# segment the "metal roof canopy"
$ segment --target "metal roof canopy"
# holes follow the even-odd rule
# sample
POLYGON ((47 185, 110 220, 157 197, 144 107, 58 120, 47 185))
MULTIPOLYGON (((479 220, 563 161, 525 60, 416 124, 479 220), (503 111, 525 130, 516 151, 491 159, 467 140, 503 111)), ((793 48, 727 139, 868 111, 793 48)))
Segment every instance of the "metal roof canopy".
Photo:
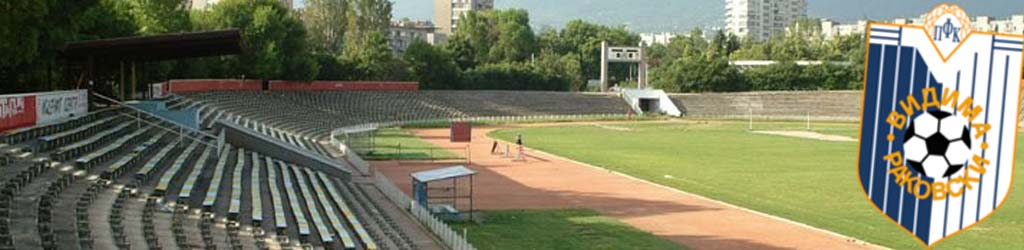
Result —
POLYGON ((411 174, 413 179, 418 182, 424 183, 442 180, 471 176, 478 173, 465 167, 461 165, 449 167, 425 171, 417 172, 411 174))
POLYGON ((123 61, 155 61, 179 59, 237 54, 241 53, 241 33, 237 28, 217 31, 184 33, 148 36, 123 37, 97 40, 81 41, 66 43, 60 53, 62 57, 71 61, 85 61, 91 58, 100 60, 123 61))

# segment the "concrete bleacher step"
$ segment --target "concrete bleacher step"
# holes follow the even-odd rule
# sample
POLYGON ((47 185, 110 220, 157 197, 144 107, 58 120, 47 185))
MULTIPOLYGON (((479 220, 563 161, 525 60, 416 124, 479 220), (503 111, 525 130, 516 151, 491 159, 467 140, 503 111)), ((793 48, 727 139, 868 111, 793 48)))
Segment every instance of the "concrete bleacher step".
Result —
POLYGON ((342 194, 344 194, 348 204, 352 204, 361 220, 365 222, 364 227, 366 227, 368 232, 381 249, 401 249, 403 244, 390 235, 397 229, 387 222, 386 215, 381 212, 378 208, 374 207, 370 198, 366 197, 366 193, 362 192, 356 187, 348 183, 339 183, 335 181, 336 186, 340 188, 342 194))
POLYGON ((199 216, 196 211, 183 211, 180 210, 172 214, 172 232, 175 238, 175 243, 179 248, 188 249, 205 249, 206 245, 202 239, 202 233, 199 226, 199 216))
POLYGON ((192 143, 174 159, 173 164, 167 169, 161 173, 155 175, 160 177, 158 182, 153 190, 154 195, 162 197, 173 193, 173 190, 169 190, 173 180, 182 172, 182 168, 195 157, 199 154, 196 151, 202 150, 198 141, 192 143))
MULTIPOLYGON (((18 191, 12 200, 11 207, 21 209, 12 209, 10 224, 12 239, 20 246, 30 249, 38 249, 42 248, 42 240, 37 230, 38 215, 37 210, 39 197, 47 191, 46 187, 50 185, 49 180, 56 180, 61 172, 51 167, 44 172, 18 191)), ((64 166, 69 168, 71 166, 64 166)))
POLYGON ((93 192, 88 189, 95 182, 88 180, 80 180, 73 183, 60 194, 57 204, 55 205, 56 209, 52 212, 54 217, 54 233, 59 236, 57 239, 59 248, 64 249, 77 249, 79 245, 79 240, 77 236, 77 230, 76 210, 71 208, 75 208, 80 198, 88 192, 93 192))
POLYGON ((212 232, 212 240, 213 245, 218 249, 232 249, 231 237, 228 234, 226 225, 223 223, 216 223, 216 222, 212 224, 211 232, 212 232))
POLYGON ((159 204, 158 203, 156 210, 152 216, 155 229, 156 238, 160 248, 165 249, 181 249, 175 242, 172 226, 173 216, 173 212, 164 206, 159 204))
POLYGON ((93 249, 117 249, 111 229, 111 225, 109 219, 112 209, 112 207, 119 193, 116 189, 107 188, 98 194, 89 208, 89 227, 92 234, 91 236, 94 240, 93 249))
POLYGON ((149 243, 145 237, 143 227, 143 211, 146 201, 144 197, 135 197, 127 200, 124 207, 124 216, 125 218, 123 223, 127 234, 127 242, 136 249, 146 249, 149 243))

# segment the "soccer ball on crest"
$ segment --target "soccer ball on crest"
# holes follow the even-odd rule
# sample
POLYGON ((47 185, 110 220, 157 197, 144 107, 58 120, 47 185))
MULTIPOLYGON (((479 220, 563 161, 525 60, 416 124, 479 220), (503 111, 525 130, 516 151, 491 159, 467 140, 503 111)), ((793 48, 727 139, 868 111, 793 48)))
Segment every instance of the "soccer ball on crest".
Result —
POLYGON ((905 158, 909 166, 918 172, 935 179, 948 177, 960 171, 967 163, 971 155, 971 139, 967 120, 949 112, 938 110, 931 110, 919 115, 911 121, 905 133, 903 146, 905 158))

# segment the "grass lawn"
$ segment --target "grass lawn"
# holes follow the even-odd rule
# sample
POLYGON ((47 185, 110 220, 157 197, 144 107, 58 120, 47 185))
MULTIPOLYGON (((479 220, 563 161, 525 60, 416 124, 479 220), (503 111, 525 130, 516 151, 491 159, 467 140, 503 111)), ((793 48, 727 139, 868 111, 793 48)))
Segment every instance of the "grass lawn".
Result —
MULTIPOLYGON (((604 127, 591 125, 521 128, 494 131, 490 136, 511 141, 516 134, 522 133, 527 146, 726 202, 775 215, 896 249, 921 249, 921 245, 876 211, 862 193, 856 170, 857 142, 832 142, 749 133, 747 121, 711 121, 702 123, 687 122, 650 124, 609 124, 604 127)), ((1024 240, 1024 196, 1011 191, 1009 199, 998 213, 972 229, 937 245, 935 249, 1022 249, 1024 240)), ((812 131, 857 137, 859 128, 857 123, 833 123, 824 125, 812 123, 812 131)), ((755 124, 755 129, 794 130, 807 128, 803 122, 755 124)), ((1020 171, 1024 157, 1017 157, 1016 168, 1020 171)))
POLYGON ((603 216, 592 210, 503 210, 499 211, 484 211, 486 219, 483 223, 454 223, 455 229, 460 232, 467 228, 470 242, 480 250, 519 249, 530 250, 537 249, 578 250, 605 249, 609 250, 628 249, 647 249, 651 250, 672 249, 683 249, 683 247, 670 241, 636 229, 612 218, 603 216))
POLYGON ((399 128, 383 128, 376 131, 375 140, 376 146, 374 151, 370 154, 366 155, 366 160, 428 160, 433 159, 437 160, 446 159, 457 159, 460 157, 445 149, 424 141, 419 138, 414 136, 407 131, 399 128))

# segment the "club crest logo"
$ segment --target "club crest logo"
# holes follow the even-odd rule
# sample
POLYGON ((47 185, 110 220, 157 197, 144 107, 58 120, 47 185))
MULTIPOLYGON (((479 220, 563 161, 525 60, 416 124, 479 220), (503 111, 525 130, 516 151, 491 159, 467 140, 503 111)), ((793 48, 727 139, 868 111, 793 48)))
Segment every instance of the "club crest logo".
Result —
POLYGON ((864 193, 881 213, 925 245, 930 246, 969 228, 996 212, 1005 199, 1011 187, 1022 81, 1022 51, 1024 36, 989 33, 974 30, 966 12, 956 5, 940 5, 926 15, 924 26, 869 23, 858 171, 864 193))

